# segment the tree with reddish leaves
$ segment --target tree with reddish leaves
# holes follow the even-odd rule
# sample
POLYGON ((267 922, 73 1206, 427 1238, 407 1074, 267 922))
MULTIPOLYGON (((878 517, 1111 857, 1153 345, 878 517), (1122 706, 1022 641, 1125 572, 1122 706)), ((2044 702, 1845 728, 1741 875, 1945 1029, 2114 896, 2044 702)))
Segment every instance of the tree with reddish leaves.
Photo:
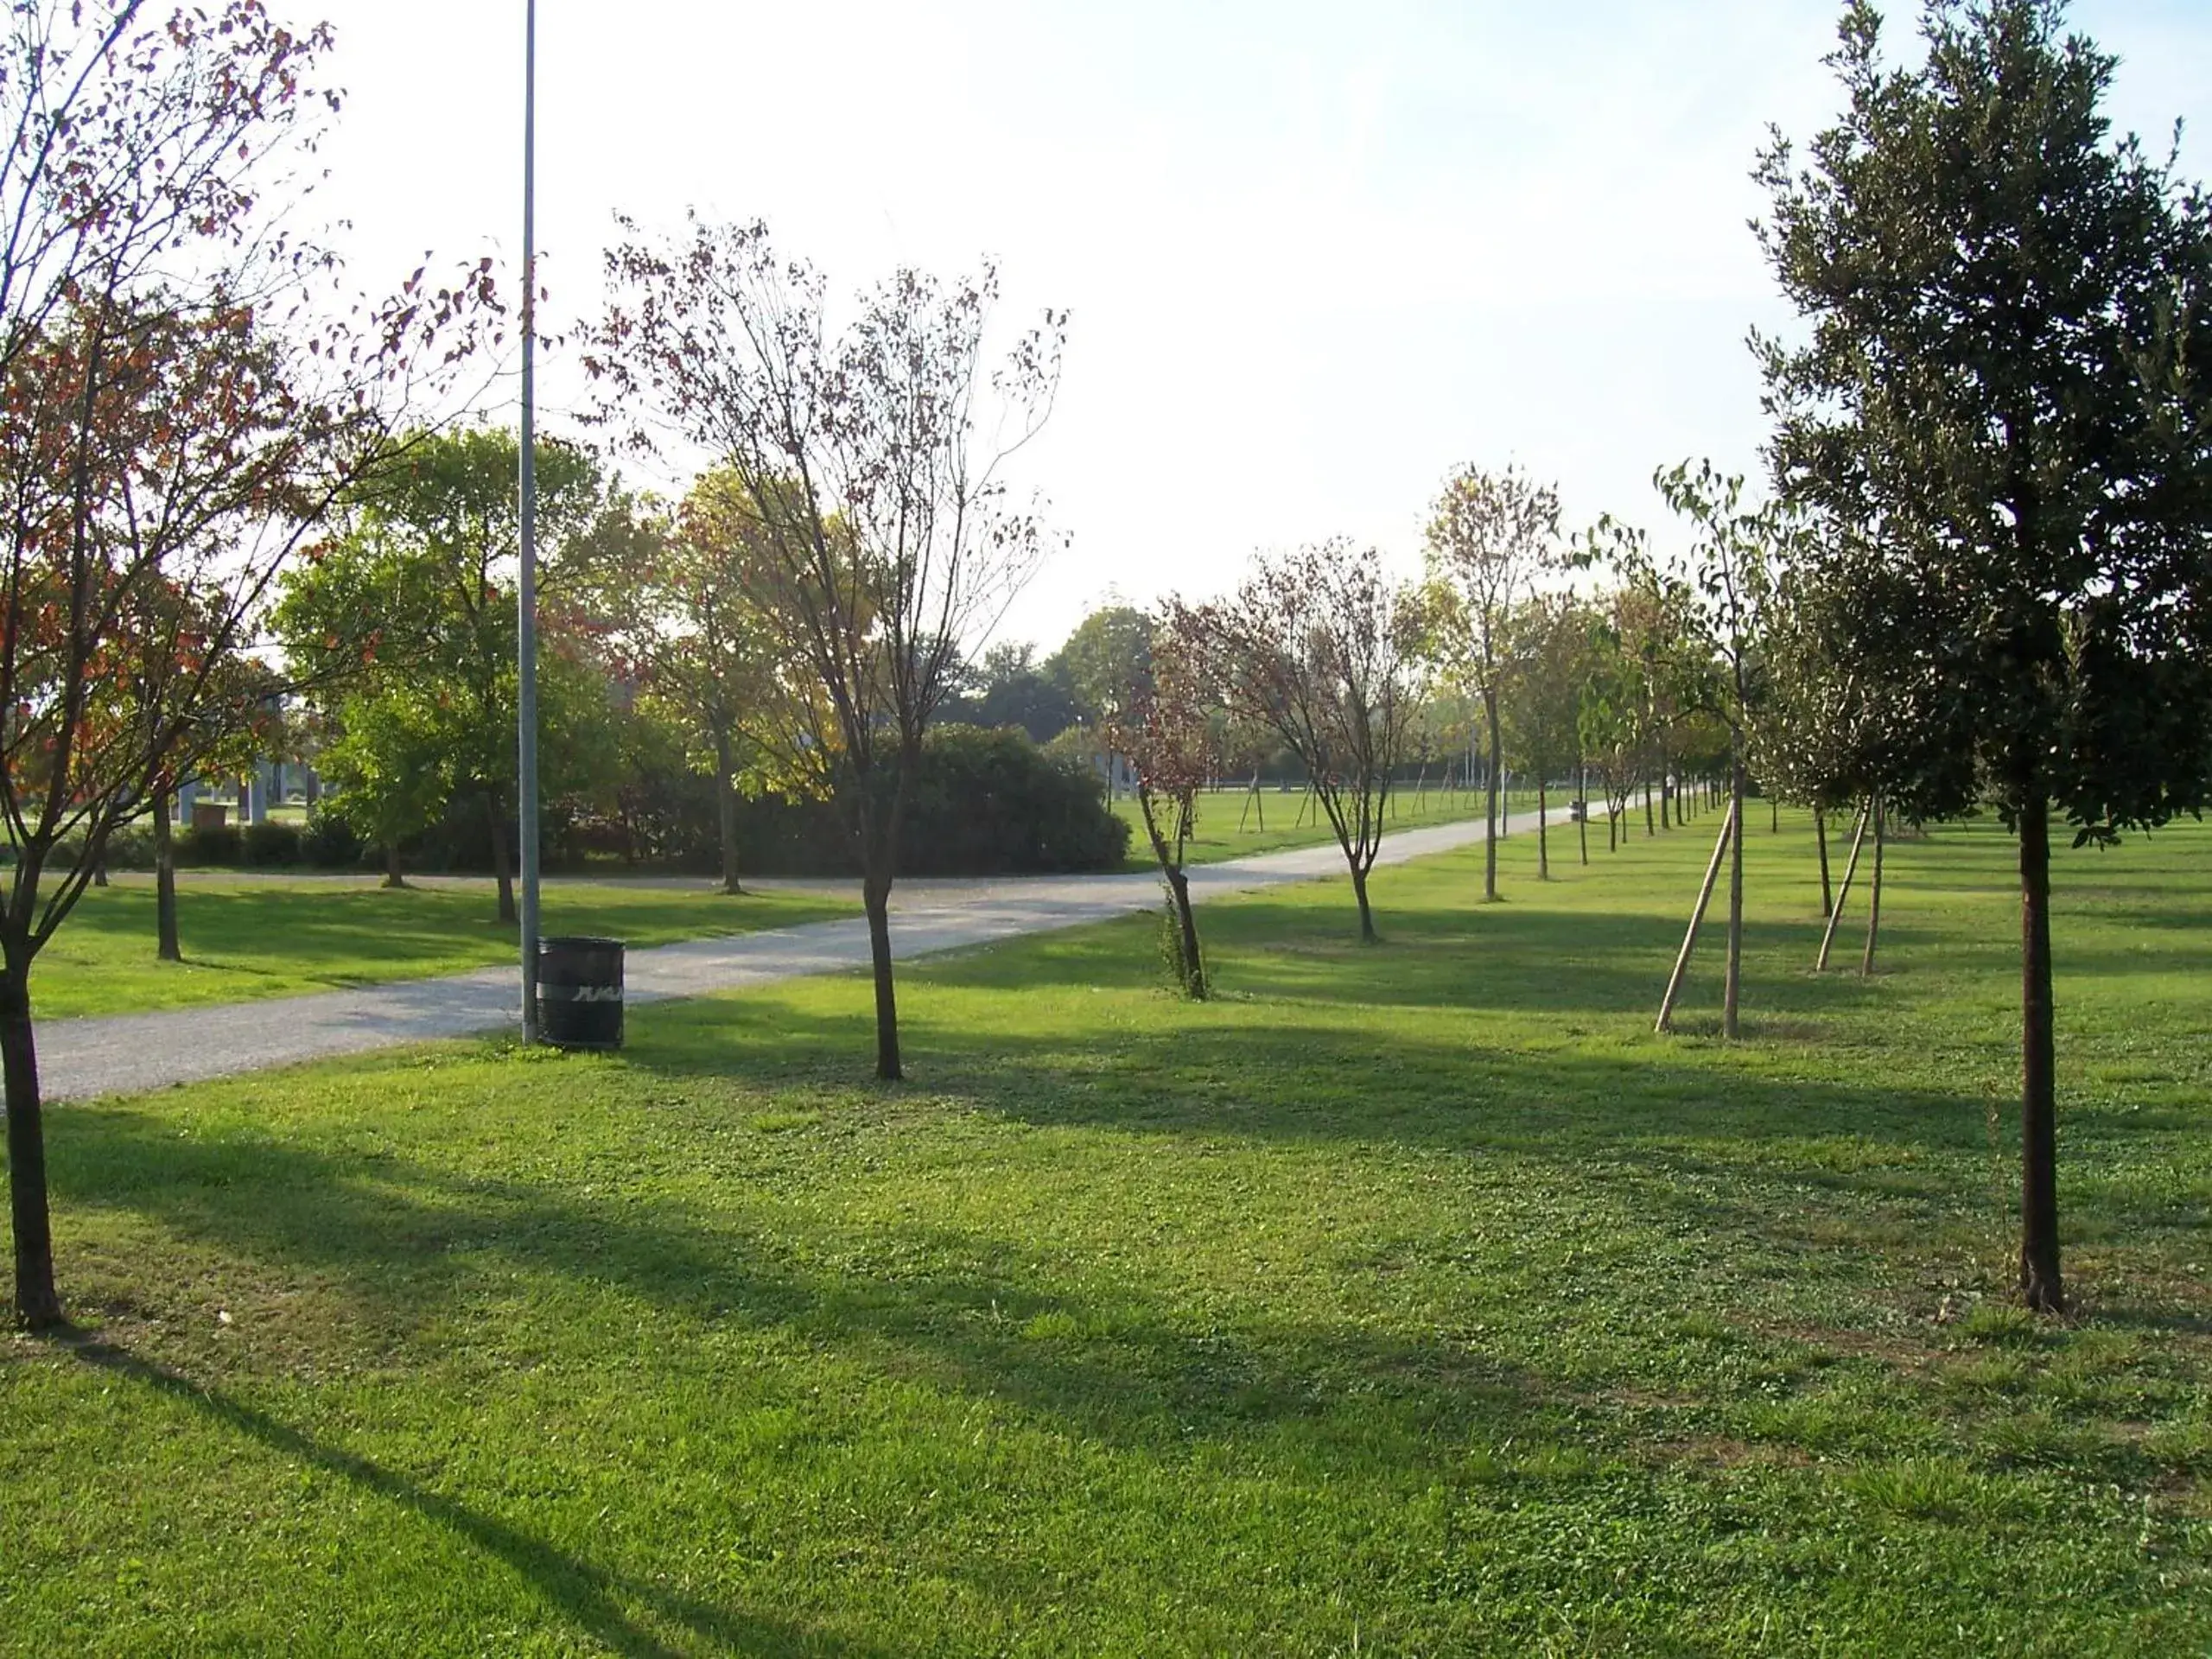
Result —
POLYGON ((429 291, 418 276, 386 304, 348 305, 334 257, 286 234, 287 162, 314 144, 315 118, 336 102, 313 86, 327 32, 290 33, 253 0, 162 10, 141 3, 25 0, 11 9, 0 48, 0 829, 13 858, 0 905, 0 1077, 4 1077, 16 1315, 35 1328, 59 1323, 30 990, 31 967, 97 873, 111 832, 206 764, 273 688, 249 666, 274 577, 346 490, 390 452, 397 411, 422 383, 449 373, 490 306, 488 263, 454 288, 429 291))
POLYGON ((980 649, 1046 550, 1038 505, 1016 501, 1007 476, 1008 461, 1043 428, 1057 391, 1065 315, 1053 313, 1015 339, 995 367, 985 354, 998 289, 994 271, 948 283, 907 268, 862 296, 842 333, 830 327, 820 274, 775 253, 764 226, 694 223, 689 236, 670 245, 632 241, 607 257, 613 308, 592 336, 588 361, 607 391, 607 417, 645 442, 641 410, 712 457, 750 507, 759 545, 741 566, 746 600, 773 638, 781 664, 775 726, 795 739, 791 756, 841 808, 861 882, 874 967, 879 1077, 902 1077, 887 910, 905 813, 925 731, 957 683, 963 652, 980 649))
POLYGON ((1170 955, 1179 989, 1193 1000, 1205 1000, 1209 988, 1190 893, 1185 861, 1194 829, 1197 798, 1214 772, 1217 746, 1203 665, 1204 639, 1193 613, 1173 606, 1149 623, 1147 663, 1126 696, 1103 711, 1103 729, 1112 752, 1126 759, 1135 772, 1140 814, 1166 889, 1172 919, 1170 955))
POLYGON ((1412 591, 1389 579, 1377 550, 1336 538, 1289 554, 1258 556, 1246 581, 1228 599, 1179 610, 1180 623, 1203 645, 1210 681, 1232 717, 1269 730, 1306 767, 1315 798, 1346 859, 1365 943, 1377 941, 1367 884, 1381 842, 1393 776, 1402 758, 1423 691, 1421 662, 1428 621, 1412 591))

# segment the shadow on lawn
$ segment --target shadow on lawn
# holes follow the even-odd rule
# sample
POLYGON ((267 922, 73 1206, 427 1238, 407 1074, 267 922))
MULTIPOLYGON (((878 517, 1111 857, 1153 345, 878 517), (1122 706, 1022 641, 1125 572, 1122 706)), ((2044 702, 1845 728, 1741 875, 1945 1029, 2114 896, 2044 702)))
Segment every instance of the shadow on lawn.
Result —
POLYGON ((867 1651, 822 1636, 730 1612, 651 1584, 621 1578, 415 1483, 360 1455, 330 1446, 254 1407, 118 1345, 94 1339, 65 1344, 80 1362, 161 1394, 296 1462, 329 1472, 442 1527, 478 1549, 503 1561, 570 1619, 615 1651, 643 1659, 672 1659, 677 1651, 633 1620, 625 1610, 626 1602, 649 1607, 660 1618, 735 1652, 857 1654, 867 1651))
MULTIPOLYGON (((1224 1329, 1215 1311, 1171 1308, 1130 1285, 1096 1302, 1039 1289, 1036 1272, 1001 1240, 913 1224, 834 1227, 810 1236, 762 1230, 740 1203, 709 1209, 677 1200, 593 1202, 553 1183, 456 1178, 416 1161, 380 1159, 371 1179, 340 1160, 283 1143, 181 1141, 155 1121, 124 1110, 72 1114, 70 1173, 158 1162, 162 1177, 104 1198, 157 1217, 168 1230, 238 1255, 340 1281, 354 1306, 347 1319, 398 1332, 401 1344, 478 1298, 505 1296, 518 1268, 619 1287, 678 1318, 657 1337, 680 1366, 687 1332, 732 1321, 844 1348, 878 1369, 979 1397, 998 1396, 1081 1435, 1173 1455, 1198 1437, 1229 1441, 1288 1432, 1305 1454, 1350 1471, 1389 1441, 1394 1455, 1418 1459, 1441 1433, 1452 1444, 1522 1434, 1556 1409, 1542 1382, 1445 1334, 1417 1341, 1343 1325, 1313 1325, 1264 1317, 1243 1329, 1224 1329)), ((95 1204, 96 1181, 73 1199, 95 1204)))

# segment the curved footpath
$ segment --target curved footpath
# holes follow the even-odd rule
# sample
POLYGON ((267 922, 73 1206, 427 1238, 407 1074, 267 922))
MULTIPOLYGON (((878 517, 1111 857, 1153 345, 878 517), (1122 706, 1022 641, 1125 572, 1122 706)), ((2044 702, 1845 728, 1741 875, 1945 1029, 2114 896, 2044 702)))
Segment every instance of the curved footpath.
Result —
MULTIPOLYGON (((280 999, 41 1024, 37 1033, 42 1092, 49 1102, 135 1092, 397 1044, 490 1031, 519 1023, 516 969, 503 965, 462 975, 280 999)), ((915 881, 893 889, 893 944, 899 959, 1111 918, 1160 903, 1159 877, 1141 874, 915 881)), ((626 997, 633 1005, 867 967, 869 958, 865 918, 858 918, 632 950, 626 960, 626 997)), ((1192 868, 1190 879, 1194 899, 1344 874, 1343 855, 1333 842, 1192 868)), ((1376 862, 1390 865, 1482 842, 1485 825, 1471 820, 1406 830, 1386 836, 1376 862)), ((1535 813, 1510 819, 1509 830, 1535 828, 1535 813)))

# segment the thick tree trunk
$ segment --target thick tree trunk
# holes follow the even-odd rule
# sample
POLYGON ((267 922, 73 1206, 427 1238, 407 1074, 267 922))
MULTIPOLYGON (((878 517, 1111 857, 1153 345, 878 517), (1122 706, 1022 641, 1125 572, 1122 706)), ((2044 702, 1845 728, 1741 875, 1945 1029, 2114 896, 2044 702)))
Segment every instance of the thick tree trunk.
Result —
POLYGON ((104 850, 94 864, 92 884, 94 887, 105 888, 111 886, 104 850))
MULTIPOLYGON (((1486 817, 1484 901, 1497 901, 1497 842, 1500 832, 1499 810, 1500 759, 1502 755, 1501 724, 1497 697, 1493 690, 1486 687, 1484 693, 1486 727, 1490 749, 1486 783, 1486 817)), ((1371 937, 1371 930, 1365 925, 1365 897, 1362 885, 1363 937, 1371 937)))
POLYGON ((1355 859, 1351 864, 1351 873, 1359 914, 1361 938, 1363 944, 1375 944, 1380 941, 1374 924, 1367 885, 1368 874, 1355 859))
POLYGON ((178 918, 174 837, 172 825, 173 798, 166 794, 156 797, 151 824, 155 863, 156 910, 157 960, 179 963, 181 959, 178 918))
POLYGON ((2029 1307, 2044 1312, 2063 1312, 2056 1182, 2055 1014, 2050 919, 2050 865, 2047 804, 2039 793, 2021 813, 2018 828, 2022 917, 2023 1070, 2021 1292, 2029 1307))
POLYGON ((406 885, 399 850, 396 841, 387 841, 384 846, 385 874, 381 886, 388 889, 405 888, 406 885))
POLYGON ((487 791, 485 797, 489 815, 492 850, 498 891, 498 918, 503 923, 518 923, 511 864, 506 822, 500 791, 495 789, 487 791))
POLYGON ((863 877, 863 895, 869 934, 874 991, 877 1036, 876 1076, 883 1081, 898 1081, 903 1077, 887 906, 891 881, 888 873, 868 872, 863 877))
POLYGON ((1832 915, 1834 907, 1827 844, 1825 828, 1825 811, 1816 806, 1814 814, 1821 890, 1821 913, 1824 918, 1832 915))
POLYGON ((33 1027, 27 982, 27 964, 16 963, 0 971, 0 1083, 4 1083, 16 1319, 35 1331, 60 1325, 62 1312, 55 1288, 42 1122, 33 1027))
POLYGON ((738 800, 735 785, 733 746, 728 733, 715 734, 718 829, 721 890, 727 895, 741 895, 743 891, 740 880, 738 849, 738 800))
POLYGON ((1548 880, 1547 805, 1547 783, 1540 772, 1538 785, 1539 821, 1538 824, 1539 842, 1539 880, 1548 880))
POLYGON ((1723 1030, 1726 1039, 1734 1040, 1740 1036, 1739 1012, 1743 919, 1743 822, 1745 780, 1740 753, 1731 753, 1731 821, 1738 831, 1732 838, 1727 950, 1724 995, 1723 1030))

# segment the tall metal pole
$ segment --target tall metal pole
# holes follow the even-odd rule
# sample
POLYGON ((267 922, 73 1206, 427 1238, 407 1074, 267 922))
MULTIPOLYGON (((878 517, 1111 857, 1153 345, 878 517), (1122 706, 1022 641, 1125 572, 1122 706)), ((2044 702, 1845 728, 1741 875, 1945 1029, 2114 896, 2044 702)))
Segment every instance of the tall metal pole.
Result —
POLYGON ((523 271, 519 505, 518 791, 521 896, 519 918, 523 1039, 526 1045, 538 1039, 537 979, 539 931, 539 842, 536 609, 537 581, 534 378, 535 307, 534 153, 536 0, 526 0, 524 161, 523 271))

